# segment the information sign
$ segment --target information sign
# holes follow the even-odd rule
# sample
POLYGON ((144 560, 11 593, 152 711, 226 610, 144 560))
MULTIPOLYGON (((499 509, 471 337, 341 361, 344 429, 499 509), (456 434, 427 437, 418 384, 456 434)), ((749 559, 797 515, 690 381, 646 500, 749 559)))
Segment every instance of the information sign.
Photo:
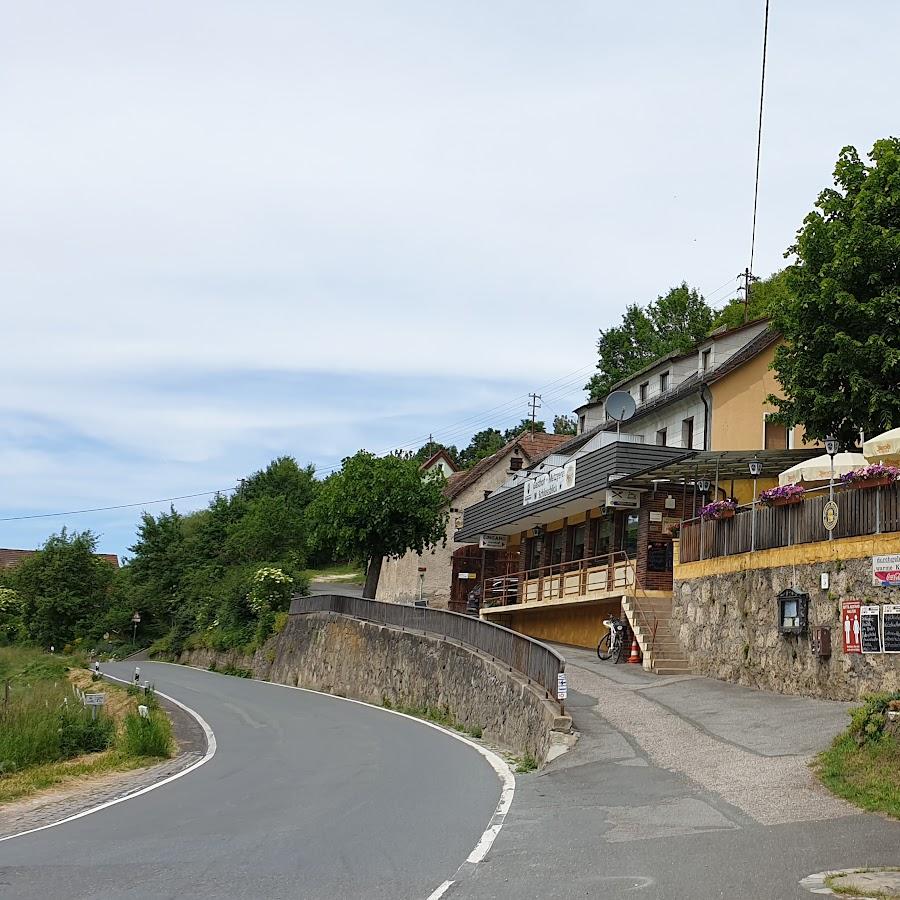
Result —
POLYGON ((558 673, 557 698, 559 700, 565 700, 567 697, 567 677, 566 673, 558 673))
POLYGON ((900 653, 900 605, 896 604, 885 604, 882 608, 883 620, 882 624, 883 628, 883 648, 885 653, 900 653))
POLYGON ((499 534, 482 534, 479 539, 479 546, 481 549, 502 550, 507 548, 508 536, 499 534))
POLYGON ((900 554, 892 554, 894 555, 876 556, 873 557, 872 568, 872 582, 874 586, 881 586, 885 587, 900 586, 900 554))
POLYGON ((85 693, 83 699, 85 706, 101 706, 105 704, 107 695, 104 693, 93 693, 91 694, 85 693))
POLYGON ((860 612, 861 604, 859 600, 843 600, 841 606, 842 644, 844 654, 861 653, 861 633, 860 612))
POLYGON ((862 605, 860 609, 861 637, 861 647, 862 653, 882 653, 881 630, 881 609, 879 605, 862 605))

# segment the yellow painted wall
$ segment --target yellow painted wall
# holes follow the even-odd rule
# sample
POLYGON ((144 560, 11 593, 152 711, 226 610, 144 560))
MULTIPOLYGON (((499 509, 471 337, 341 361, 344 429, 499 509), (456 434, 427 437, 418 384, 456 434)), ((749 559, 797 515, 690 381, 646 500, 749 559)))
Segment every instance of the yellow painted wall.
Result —
POLYGON ((820 541, 788 547, 777 548, 675 565, 674 580, 679 581, 706 576, 767 568, 820 563, 831 563, 838 560, 859 559, 877 555, 900 554, 900 533, 890 533, 820 541))
POLYGON ((621 600, 617 598, 613 600, 602 601, 585 606, 549 608, 545 610, 515 613, 504 616, 504 624, 516 631, 538 639, 595 649, 601 637, 607 631, 601 622, 610 615, 621 616, 621 600))
MULTIPOLYGON (((766 402, 766 397, 770 394, 782 396, 782 391, 775 372, 769 368, 774 358, 775 348, 775 344, 754 358, 710 385, 712 400, 711 450, 748 450, 763 449, 764 429, 764 413, 775 411, 774 407, 766 402)), ((803 448, 803 428, 797 427, 794 431, 794 448, 803 448)))

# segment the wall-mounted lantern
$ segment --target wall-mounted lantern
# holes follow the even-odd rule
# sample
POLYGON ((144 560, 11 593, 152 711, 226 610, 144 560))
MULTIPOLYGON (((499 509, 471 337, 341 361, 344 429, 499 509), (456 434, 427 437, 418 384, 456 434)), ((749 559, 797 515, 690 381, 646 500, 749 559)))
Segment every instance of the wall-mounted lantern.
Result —
POLYGON ((808 622, 809 594, 795 591, 790 587, 777 594, 778 621, 779 633, 786 634, 802 635, 807 633, 808 622))

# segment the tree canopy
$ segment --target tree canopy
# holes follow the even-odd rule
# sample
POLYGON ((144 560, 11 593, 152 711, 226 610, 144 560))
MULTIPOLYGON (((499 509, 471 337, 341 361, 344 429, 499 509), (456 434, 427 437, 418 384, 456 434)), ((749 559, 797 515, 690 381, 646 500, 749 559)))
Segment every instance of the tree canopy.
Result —
POLYGON ((459 460, 461 465, 466 468, 470 468, 480 460, 495 453, 503 447, 506 442, 502 433, 497 428, 487 428, 474 434, 469 443, 459 454, 459 460))
POLYGON ((553 426, 553 433, 559 435, 575 435, 577 432, 577 422, 574 417, 565 415, 558 415, 554 417, 553 426))
POLYGON ((637 303, 628 306, 620 324, 601 331, 597 342, 598 356, 597 372, 585 386, 592 400, 603 399, 617 382, 628 377, 661 356, 675 352, 684 352, 707 335, 713 326, 715 313, 698 291, 683 282, 643 308, 637 303))
POLYGON ((416 461, 396 455, 379 457, 363 450, 344 460, 340 471, 327 478, 309 510, 312 546, 327 547, 340 557, 359 559, 368 564, 364 596, 375 598, 383 557, 401 556, 409 551, 422 552, 445 540, 447 515, 446 501, 442 489, 445 482, 440 472, 435 470, 422 474, 416 461))
POLYGON ((532 429, 537 433, 546 433, 546 426, 544 422, 540 420, 536 420, 532 427, 532 421, 528 418, 523 418, 520 423, 505 430, 503 434, 503 442, 502 446, 519 436, 526 433, 531 433, 532 429))
POLYGON ((786 271, 788 291, 782 303, 772 309, 774 322, 786 340, 776 351, 774 364, 785 398, 771 397, 783 424, 802 424, 809 438, 820 439, 833 432, 846 445, 854 445, 861 429, 868 437, 900 424, 900 138, 877 140, 865 164, 854 147, 842 148, 834 173, 835 188, 822 191, 786 254, 796 256, 796 263, 786 271))

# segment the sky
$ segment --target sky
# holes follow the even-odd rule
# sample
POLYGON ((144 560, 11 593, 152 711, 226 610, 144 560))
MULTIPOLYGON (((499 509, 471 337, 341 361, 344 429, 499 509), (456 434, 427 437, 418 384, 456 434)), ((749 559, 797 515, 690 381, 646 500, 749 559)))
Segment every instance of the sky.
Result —
MULTIPOLYGON (((141 510, 167 509, 147 501, 225 489, 284 453, 327 472, 360 447, 382 452, 434 438, 462 445, 481 427, 508 427, 526 415, 528 392, 542 392, 546 419, 579 406, 594 364, 597 330, 614 325, 629 302, 646 303, 685 279, 718 306, 728 300, 749 257, 764 2, 547 2, 292 0, 64 4, 0 0, 0 334, 0 547, 34 547, 59 528, 94 530, 103 551, 127 554, 141 510), (60 515, 78 509, 125 505, 127 509, 60 515)), ((892 0, 771 0, 755 272, 764 276, 784 266, 783 254, 847 143, 866 151, 877 138, 897 134, 900 106, 895 65, 900 6, 892 0)), ((176 501, 183 512, 206 504, 207 497, 176 501)))

